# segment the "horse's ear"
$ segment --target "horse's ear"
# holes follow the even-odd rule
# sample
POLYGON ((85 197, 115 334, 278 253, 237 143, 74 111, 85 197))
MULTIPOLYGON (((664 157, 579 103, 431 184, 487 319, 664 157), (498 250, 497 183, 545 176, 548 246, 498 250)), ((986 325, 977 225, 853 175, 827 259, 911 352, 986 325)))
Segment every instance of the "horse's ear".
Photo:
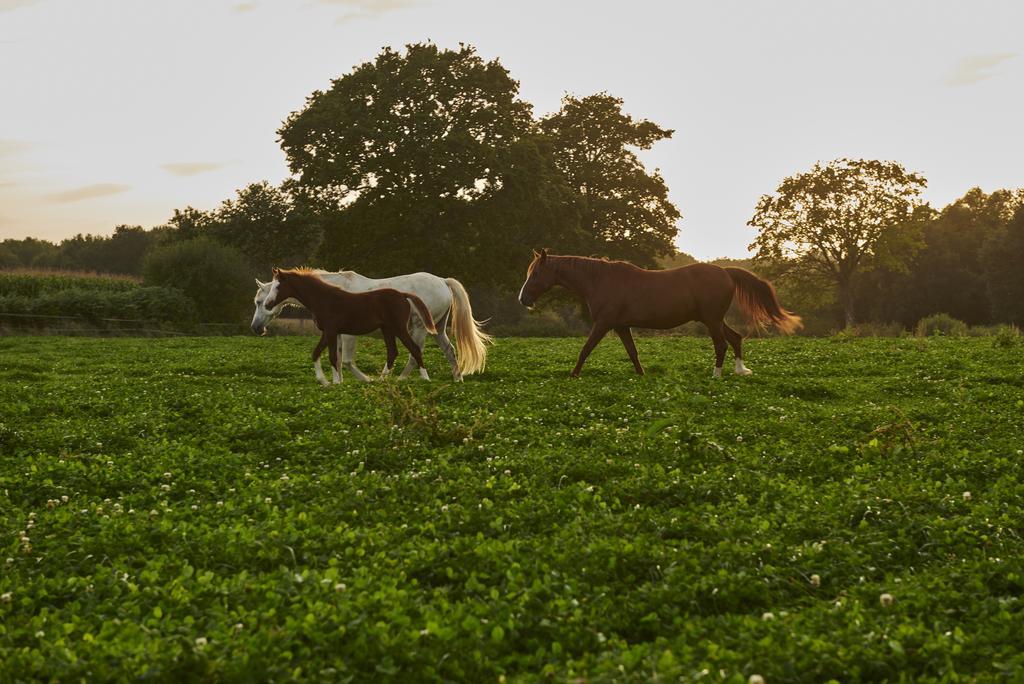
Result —
POLYGON ((539 252, 535 249, 533 249, 532 252, 533 256, 535 259, 540 257, 541 256, 539 252))
POLYGON ((280 275, 280 269, 275 267, 275 268, 272 269, 272 273, 275 278, 280 275))
POLYGON ((265 283, 261 282, 258 278, 254 280, 257 283, 258 287, 262 289, 264 287, 265 283))
POLYGON ((542 248, 540 255, 541 260, 545 260, 548 255, 547 250, 546 248, 542 248))

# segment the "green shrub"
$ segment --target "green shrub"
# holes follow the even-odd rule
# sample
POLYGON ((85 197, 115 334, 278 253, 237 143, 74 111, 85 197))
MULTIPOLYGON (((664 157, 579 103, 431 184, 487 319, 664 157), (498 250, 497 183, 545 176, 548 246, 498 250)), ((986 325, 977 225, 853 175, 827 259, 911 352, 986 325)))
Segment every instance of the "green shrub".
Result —
POLYGON ((920 319, 916 328, 916 334, 920 337, 926 337, 935 335, 957 337, 967 336, 968 328, 964 322, 953 317, 945 313, 936 314, 920 319))
POLYGON ((205 239, 197 239, 176 243, 155 249, 147 256, 143 268, 144 284, 177 289, 192 299, 198 320, 225 323, 241 321, 250 306, 253 288, 245 257, 236 250, 205 239))

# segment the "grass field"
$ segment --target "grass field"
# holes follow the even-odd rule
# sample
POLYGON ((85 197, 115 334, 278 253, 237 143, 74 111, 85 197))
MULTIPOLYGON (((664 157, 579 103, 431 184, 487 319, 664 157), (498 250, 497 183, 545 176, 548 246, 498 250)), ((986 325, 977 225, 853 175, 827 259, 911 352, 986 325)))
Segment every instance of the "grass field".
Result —
MULTIPOLYGON (((567 378, 581 339, 501 340, 486 373, 454 386, 436 346, 426 355, 434 380, 318 387, 307 359, 315 340, 305 338, 130 340, 0 338, 0 680, 463 681, 627 681, 670 680, 800 682, 804 681, 1024 681, 1024 344, 978 339, 777 339, 748 341, 747 361, 755 376, 712 381, 708 339, 641 338, 638 347, 650 374, 636 378, 617 340, 605 340, 576 382, 567 378)), ((363 369, 380 367, 383 345, 368 340, 359 351, 363 369)))

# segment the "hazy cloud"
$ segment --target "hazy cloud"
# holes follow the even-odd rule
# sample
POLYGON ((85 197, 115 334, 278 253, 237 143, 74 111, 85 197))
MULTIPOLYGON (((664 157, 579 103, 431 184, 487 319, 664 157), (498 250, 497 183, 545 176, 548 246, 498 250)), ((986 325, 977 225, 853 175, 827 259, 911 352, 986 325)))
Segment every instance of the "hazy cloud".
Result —
POLYGON ((81 201, 121 193, 130 189, 130 187, 125 185, 110 183, 98 183, 48 195, 47 197, 50 201, 58 203, 68 203, 81 201))
POLYGON ((242 2, 233 6, 233 11, 241 13, 246 12, 252 11, 258 7, 258 2, 242 2))
POLYGON ((1017 53, 998 53, 986 55, 974 55, 963 58, 946 78, 944 83, 954 86, 975 84, 992 76, 994 68, 1001 63, 1017 56, 1017 53))
POLYGON ((182 162, 178 163, 169 163, 161 165, 161 168, 175 176, 187 177, 217 170, 225 166, 225 164, 217 162, 182 162))
POLYGON ((336 19, 336 23, 343 23, 353 19, 378 15, 415 6, 419 0, 313 0, 314 5, 333 7, 347 11, 336 19))
POLYGON ((40 0, 0 0, 0 12, 12 11, 21 7, 26 7, 38 3, 40 0))
POLYGON ((0 139, 0 158, 12 156, 22 153, 31 147, 30 143, 18 140, 8 139, 0 139))

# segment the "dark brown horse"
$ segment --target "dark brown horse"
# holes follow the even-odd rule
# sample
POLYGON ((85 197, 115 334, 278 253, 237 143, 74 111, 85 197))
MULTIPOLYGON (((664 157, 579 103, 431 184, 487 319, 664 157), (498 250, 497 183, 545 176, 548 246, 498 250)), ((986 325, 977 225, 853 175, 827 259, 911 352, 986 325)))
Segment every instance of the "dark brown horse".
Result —
POLYGON ((271 308, 291 297, 310 310, 322 335, 312 354, 314 369, 318 380, 324 385, 328 384, 320 365, 320 357, 324 348, 328 347, 335 385, 341 381, 337 340, 338 335, 362 335, 380 329, 388 352, 383 375, 390 373, 398 353, 395 341, 396 336, 409 351, 418 365, 421 377, 429 379, 424 366, 420 349, 408 331, 412 302, 428 333, 436 334, 435 324, 429 310, 420 298, 415 295, 392 289, 381 289, 358 293, 347 291, 327 283, 309 269, 280 270, 275 268, 270 290, 265 300, 267 308, 271 308))
POLYGON ((801 326, 800 318, 782 308, 771 284, 745 269, 700 264, 655 271, 642 269, 626 262, 575 256, 548 255, 546 250, 535 252, 518 300, 529 308, 551 287, 559 285, 585 299, 592 318, 593 326, 571 375, 577 377, 593 348, 612 329, 618 334, 638 374, 644 374, 631 332, 631 327, 666 329, 696 320, 706 325, 714 343, 716 358, 714 377, 720 377, 728 343, 734 351, 736 373, 744 376, 752 372, 743 365, 741 349, 742 336, 723 322, 734 296, 742 310, 759 325, 771 324, 787 335, 801 326))

